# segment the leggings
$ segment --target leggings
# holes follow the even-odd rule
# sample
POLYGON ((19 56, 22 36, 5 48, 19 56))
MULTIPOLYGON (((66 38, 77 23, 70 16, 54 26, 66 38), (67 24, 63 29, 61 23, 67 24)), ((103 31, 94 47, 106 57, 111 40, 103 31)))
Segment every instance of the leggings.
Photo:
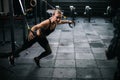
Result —
POLYGON ((47 56, 48 55, 52 53, 49 43, 46 37, 47 36, 42 36, 44 35, 37 37, 39 36, 37 36, 33 39, 29 41, 28 40, 27 38, 25 42, 19 49, 18 49, 14 52, 16 53, 12 55, 17 55, 24 50, 30 47, 36 42, 38 42, 41 46, 42 47, 43 47, 45 51, 41 53, 38 57, 38 59, 40 59, 47 56))

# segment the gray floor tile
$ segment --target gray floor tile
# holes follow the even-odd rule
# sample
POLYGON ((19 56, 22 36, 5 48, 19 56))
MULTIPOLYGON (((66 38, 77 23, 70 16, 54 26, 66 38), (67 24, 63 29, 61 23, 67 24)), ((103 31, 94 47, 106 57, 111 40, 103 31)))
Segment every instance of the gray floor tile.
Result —
POLYGON ((14 69, 11 70, 13 70, 13 74, 10 75, 12 75, 18 77, 16 76, 20 77, 24 77, 28 76, 33 66, 30 67, 29 65, 17 65, 17 67, 16 65, 14 69))
POLYGON ((95 59, 100 60, 107 60, 106 55, 103 53, 95 54, 97 53, 93 54, 95 59))
POLYGON ((51 48, 56 47, 58 47, 59 43, 60 42, 51 42, 49 43, 51 47, 51 48))
POLYGON ((56 59, 60 59, 69 60, 73 59, 71 60, 75 59, 74 52, 58 52, 57 55, 56 59))
POLYGON ((55 67, 75 67, 75 60, 56 60, 55 65, 55 67))
POLYGON ((46 38, 48 39, 49 43, 58 43, 59 42, 59 38, 50 37, 46 38))
POLYGON ((76 70, 77 78, 101 78, 101 76, 100 72, 98 68, 77 68, 76 70))
POLYGON ((60 42, 59 47, 74 47, 74 46, 73 42, 60 42))
POLYGON ((96 68, 97 67, 96 62, 95 60, 82 59, 77 59, 76 62, 76 67, 85 68, 96 68))
POLYGON ((57 29, 55 31, 48 36, 48 38, 52 38, 50 37, 58 39, 60 38, 61 30, 57 29))
POLYGON ((59 47, 51 47, 52 53, 52 54, 56 55, 57 51, 57 48, 59 47))
POLYGON ((74 68, 55 68, 53 75, 54 78, 76 78, 76 69, 74 68))
POLYGON ((53 73, 54 69, 52 68, 35 68, 31 70, 28 76, 37 77, 45 77, 49 78, 53 76, 53 73))
POLYGON ((78 32, 78 28, 77 30, 74 30, 74 36, 80 36, 77 38, 81 38, 84 37, 85 40, 87 38, 85 33, 82 27, 80 27, 78 32))
POLYGON ((75 47, 75 52, 78 53, 88 53, 86 54, 90 53, 91 55, 92 52, 90 48, 91 47, 75 47))
POLYGON ((114 37, 112 36, 104 35, 100 35, 100 38, 103 39, 107 39, 109 41, 114 37))
POLYGON ((88 42, 91 43, 103 43, 103 40, 99 39, 89 39, 88 42))
POLYGON ((94 59, 94 58, 93 54, 81 53, 83 54, 80 53, 76 53, 75 55, 75 59, 94 59))
POLYGON ((74 42, 76 43, 80 43, 78 42, 82 43, 80 42, 84 43, 88 42, 88 39, 85 37, 78 36, 74 36, 74 42))
POLYGON ((116 70, 115 68, 101 68, 100 70, 102 74, 103 79, 104 78, 113 79, 114 75, 114 74, 116 70))
POLYGON ((73 40, 73 36, 69 36, 72 35, 72 32, 68 32, 68 30, 64 30, 64 32, 62 31, 60 38, 61 39, 69 39, 73 40), (65 37, 68 36, 70 37, 65 37), (66 31, 66 32, 65 33, 65 31, 66 31))
POLYGON ((93 53, 105 53, 105 48, 91 48, 93 53))
POLYGON ((103 48, 104 46, 104 44, 102 43, 89 43, 92 48, 103 48))
POLYGON ((103 39, 101 40, 105 43, 103 44, 110 44, 111 40, 112 39, 103 39))
POLYGON ((55 53, 51 53, 51 54, 41 59, 45 59, 52 60, 56 59, 56 55, 58 54, 55 53))
POLYGON ((68 53, 74 52, 74 47, 59 47, 58 50, 58 52, 70 52, 68 53))
POLYGON ((89 43, 85 42, 87 43, 83 42, 85 43, 82 42, 80 43, 76 43, 74 44, 76 48, 77 47, 90 47, 89 43))
POLYGON ((34 65, 34 61, 33 58, 28 58, 23 57, 15 59, 16 66, 19 65, 26 65, 24 64, 30 65, 34 65))
POLYGON ((66 44, 70 43, 73 43, 73 39, 69 38, 64 38, 66 39, 60 39, 60 43, 68 43, 66 44))
POLYGON ((106 60, 96 60, 97 64, 99 68, 117 68, 117 64, 116 66, 117 62, 114 60, 110 61, 106 60))
POLYGON ((54 60, 50 59, 52 60, 48 59, 41 59, 40 62, 41 67, 44 68, 48 68, 46 67, 51 68, 53 68, 55 65, 55 60, 53 59, 54 60))
POLYGON ((106 48, 108 48, 110 44, 111 43, 104 43, 106 48))
POLYGON ((100 40, 100 39, 99 35, 89 35, 91 34, 87 35, 88 40, 100 40))

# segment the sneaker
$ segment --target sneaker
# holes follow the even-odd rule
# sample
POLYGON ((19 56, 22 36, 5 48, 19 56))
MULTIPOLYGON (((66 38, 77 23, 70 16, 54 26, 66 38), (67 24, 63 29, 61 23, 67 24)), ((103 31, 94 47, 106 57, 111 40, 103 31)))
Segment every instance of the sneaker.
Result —
POLYGON ((34 59, 34 60, 37 66, 40 67, 39 60, 36 56, 34 59))
POLYGON ((14 56, 9 56, 8 58, 9 64, 13 65, 14 66, 15 65, 14 60, 14 56))

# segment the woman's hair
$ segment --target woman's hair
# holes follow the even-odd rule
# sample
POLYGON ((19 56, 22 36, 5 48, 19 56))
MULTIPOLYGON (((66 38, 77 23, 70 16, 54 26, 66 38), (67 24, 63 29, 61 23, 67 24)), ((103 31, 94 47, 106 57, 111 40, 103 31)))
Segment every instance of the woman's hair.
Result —
POLYGON ((53 12, 53 16, 55 13, 61 14, 62 16, 62 14, 61 10, 57 9, 53 12))

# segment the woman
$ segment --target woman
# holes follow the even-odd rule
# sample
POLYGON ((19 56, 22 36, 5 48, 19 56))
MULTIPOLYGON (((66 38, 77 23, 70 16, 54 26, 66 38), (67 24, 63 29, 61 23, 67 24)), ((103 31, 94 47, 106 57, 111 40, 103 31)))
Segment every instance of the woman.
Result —
POLYGON ((51 17, 48 19, 47 19, 40 23, 32 27, 29 33, 28 38, 25 43, 25 44, 22 45, 22 47, 15 51, 15 54, 10 54, 12 55, 8 57, 9 61, 11 65, 14 65, 14 56, 17 55, 22 51, 30 47, 36 42, 38 42, 45 50, 43 53, 38 56, 34 58, 34 60, 37 66, 40 67, 40 66, 39 62, 41 58, 45 57, 50 54, 52 53, 49 43, 46 37, 55 30, 55 29, 57 25, 57 24, 72 23, 73 23, 72 21, 68 20, 61 20, 62 16, 62 12, 61 11, 57 9, 57 10, 54 11, 52 17, 51 17))

